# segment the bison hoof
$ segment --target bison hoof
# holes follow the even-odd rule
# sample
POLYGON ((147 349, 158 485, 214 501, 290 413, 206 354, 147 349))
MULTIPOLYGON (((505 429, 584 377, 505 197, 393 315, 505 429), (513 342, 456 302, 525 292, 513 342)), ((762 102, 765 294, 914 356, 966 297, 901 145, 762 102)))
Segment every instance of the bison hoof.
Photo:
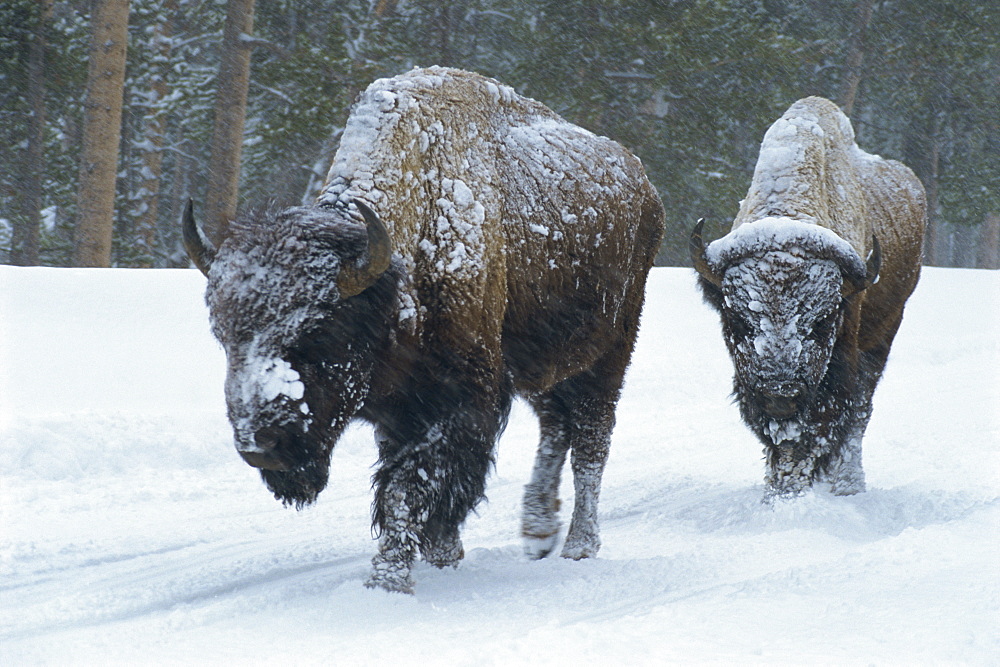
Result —
POLYGON ((854 495, 865 492, 866 488, 863 478, 860 482, 855 480, 841 481, 839 480, 830 484, 830 491, 832 495, 839 496, 847 496, 854 495))
POLYGON ((382 560, 379 555, 373 559, 373 571, 365 583, 365 587, 372 589, 378 588, 390 592, 409 594, 414 594, 414 583, 408 566, 402 563, 382 560))
POLYGON ((461 539, 455 538, 441 543, 435 544, 422 551, 422 556, 426 562, 440 569, 447 567, 457 567, 459 563, 464 557, 464 551, 461 539))
POLYGON ((523 535, 523 545, 526 556, 533 560, 539 560, 549 555, 555 547, 558 537, 558 531, 545 536, 523 535))
POLYGON ((561 556, 568 559, 579 560, 587 558, 595 557, 600 549, 601 543, 599 536, 594 532, 575 532, 572 526, 562 549, 561 556))

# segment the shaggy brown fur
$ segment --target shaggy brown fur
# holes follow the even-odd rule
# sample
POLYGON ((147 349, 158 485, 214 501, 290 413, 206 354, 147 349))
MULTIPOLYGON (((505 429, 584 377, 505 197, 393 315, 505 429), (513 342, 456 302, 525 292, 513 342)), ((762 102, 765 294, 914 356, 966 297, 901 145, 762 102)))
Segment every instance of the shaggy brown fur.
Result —
POLYGON ((411 592, 410 567, 418 552, 436 566, 452 565, 462 557, 459 526, 483 496, 487 473, 514 394, 524 396, 540 416, 542 437, 535 470, 525 492, 523 532, 530 555, 540 558, 553 548, 558 532, 558 481, 566 455, 571 451, 577 502, 562 554, 574 558, 592 556, 599 547, 596 508, 619 393, 636 337, 647 277, 663 231, 663 209, 638 160, 616 143, 566 123, 547 108, 490 79, 457 70, 431 68, 372 83, 352 112, 325 188, 316 206, 268 213, 239 226, 217 252, 194 246, 191 255, 210 258, 208 298, 214 328, 230 359, 227 397, 238 449, 280 499, 298 505, 311 502, 325 485, 330 453, 344 425, 356 417, 374 423, 380 458, 374 481, 373 523, 381 537, 368 585, 411 592), (390 267, 358 295, 344 298, 337 286, 345 270, 361 274, 374 262, 354 205, 375 210, 367 224, 369 239, 388 234, 393 252, 390 267))
POLYGON ((704 250, 698 227, 692 238, 692 252, 706 301, 721 313, 724 336, 735 366, 735 393, 745 422, 764 443, 768 464, 767 480, 772 493, 796 495, 820 478, 829 482, 834 493, 855 493, 865 488, 861 462, 861 440, 871 412, 871 397, 880 378, 906 302, 918 280, 925 219, 924 191, 917 177, 903 164, 864 153, 857 147, 849 121, 831 101, 809 97, 794 104, 766 133, 754 178, 729 234, 704 250), (866 279, 863 257, 869 259, 866 279))

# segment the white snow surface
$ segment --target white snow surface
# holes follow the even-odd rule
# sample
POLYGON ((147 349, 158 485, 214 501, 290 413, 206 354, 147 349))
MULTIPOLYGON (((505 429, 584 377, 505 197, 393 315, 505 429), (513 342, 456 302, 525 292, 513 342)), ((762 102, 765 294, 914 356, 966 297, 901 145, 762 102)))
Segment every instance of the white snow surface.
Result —
MULTIPOLYGON (((738 664, 995 664, 1000 653, 1000 478, 1000 272, 927 268, 910 302, 876 399, 863 451, 869 491, 850 498, 813 493, 769 507, 763 504, 761 449, 729 401, 731 369, 715 315, 701 301, 689 269, 653 269, 638 346, 622 397, 601 499, 602 549, 597 559, 528 561, 517 538, 522 487, 528 480, 539 431, 528 407, 516 403, 483 503, 463 531, 466 558, 457 569, 439 570, 419 564, 414 597, 363 588, 376 545, 369 532, 370 477, 376 454, 369 426, 352 427, 334 452, 330 484, 315 506, 301 512, 282 508, 233 449, 223 398, 225 357, 209 334, 201 274, 192 270, 0 269, 0 664, 453 664, 457 665, 738 664)), ((562 508, 571 507, 572 485, 566 472, 562 508)))

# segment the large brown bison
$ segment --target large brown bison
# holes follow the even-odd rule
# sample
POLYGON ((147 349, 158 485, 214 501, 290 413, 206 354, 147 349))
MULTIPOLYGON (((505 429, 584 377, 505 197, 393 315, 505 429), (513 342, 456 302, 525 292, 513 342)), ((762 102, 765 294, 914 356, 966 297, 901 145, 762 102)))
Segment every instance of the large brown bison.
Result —
POLYGON ((918 281, 925 220, 925 194, 917 177, 905 165, 863 152, 856 144, 850 122, 832 102, 812 96, 794 103, 766 132, 749 192, 728 235, 704 247, 701 220, 691 236, 691 252, 705 300, 721 314, 724 338, 735 367, 734 391, 744 421, 765 445, 769 495, 797 495, 817 481, 827 482, 833 493, 845 495, 865 490, 860 445, 871 414, 872 397, 902 318, 905 303, 918 281))
POLYGON ((534 470, 525 491, 522 530, 529 556, 543 557, 555 546, 560 472, 570 450, 576 503, 561 555, 575 559, 593 556, 599 548, 597 503, 618 397, 637 333, 645 282, 663 231, 663 208, 639 161, 619 145, 566 122, 549 109, 486 77, 453 69, 428 68, 372 83, 353 109, 322 193, 314 206, 262 211, 235 223, 217 250, 199 233, 189 209, 183 224, 189 255, 208 277, 206 297, 213 331, 227 353, 226 399, 237 449, 280 501, 300 507, 313 501, 326 485, 332 449, 348 423, 358 418, 374 425, 380 462, 374 475, 373 526, 381 536, 368 586, 412 592, 411 566, 418 553, 438 567, 455 564, 464 556, 458 528, 482 497, 495 446, 515 395, 525 397, 540 418, 541 438, 534 470))

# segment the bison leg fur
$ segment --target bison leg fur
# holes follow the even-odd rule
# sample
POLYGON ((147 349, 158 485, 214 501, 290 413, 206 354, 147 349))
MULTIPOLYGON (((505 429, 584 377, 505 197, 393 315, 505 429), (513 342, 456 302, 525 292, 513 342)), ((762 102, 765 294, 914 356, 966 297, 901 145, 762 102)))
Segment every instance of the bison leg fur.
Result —
POLYGON ((613 406, 601 421, 583 426, 576 434, 572 447, 571 466, 574 477, 575 503, 570 527, 561 553, 562 557, 576 560, 596 556, 601 544, 599 536, 598 513, 598 504, 602 478, 610 446, 610 438, 614 420, 613 406))
POLYGON ((829 486, 830 492, 834 495, 853 495, 865 491, 865 477, 862 465, 862 437, 864 428, 863 426, 848 437, 838 453, 832 457, 826 473, 821 477, 829 486))
POLYGON ((586 385, 580 380, 570 379, 533 403, 540 420, 542 437, 530 483, 525 487, 522 528, 525 550, 529 557, 542 558, 554 549, 559 527, 558 515, 560 474, 567 452, 571 450, 571 467, 573 472, 575 498, 573 515, 561 555, 566 558, 579 559, 595 556, 600 548, 599 528, 597 512, 601 482, 610 444, 610 437, 614 422, 615 401, 596 398, 586 392, 586 385))
POLYGON ((526 485, 523 499, 522 532, 525 553, 529 558, 538 559, 545 557, 554 549, 560 529, 558 514, 560 508, 559 491, 561 472, 569 446, 569 441, 559 421, 549 419, 545 413, 540 413, 541 440, 538 448, 530 482, 526 485))
POLYGON ((407 491, 402 485, 390 482, 381 491, 380 498, 375 501, 381 503, 384 516, 380 524, 381 534, 379 541, 379 551, 372 560, 372 571, 364 586, 371 588, 381 588, 390 592, 413 593, 413 580, 411 576, 411 568, 415 558, 418 546, 411 517, 411 509, 407 502, 413 499, 407 497, 407 491))
POLYGON ((896 320, 881 344, 868 351, 863 351, 860 356, 858 383, 859 396, 850 412, 851 419, 842 447, 834 453, 823 479, 829 486, 831 492, 835 495, 852 495, 866 491, 865 477, 862 465, 862 441, 872 413, 872 398, 883 373, 889 353, 891 344, 901 320, 901 315, 896 320))
POLYGON ((410 571, 418 553, 429 563, 438 567, 455 566, 464 555, 458 530, 468 514, 483 497, 489 468, 493 461, 493 448, 507 413, 502 401, 495 409, 478 410, 469 405, 425 428, 420 438, 379 437, 381 467, 375 474, 376 496, 374 507, 374 524, 381 532, 378 554, 374 557, 372 573, 366 585, 393 591, 413 593, 413 584, 410 571))
POLYGON ((457 525, 454 530, 430 542, 421 545, 421 555, 426 562, 440 569, 447 567, 457 567, 459 562, 464 558, 464 549, 457 525))

